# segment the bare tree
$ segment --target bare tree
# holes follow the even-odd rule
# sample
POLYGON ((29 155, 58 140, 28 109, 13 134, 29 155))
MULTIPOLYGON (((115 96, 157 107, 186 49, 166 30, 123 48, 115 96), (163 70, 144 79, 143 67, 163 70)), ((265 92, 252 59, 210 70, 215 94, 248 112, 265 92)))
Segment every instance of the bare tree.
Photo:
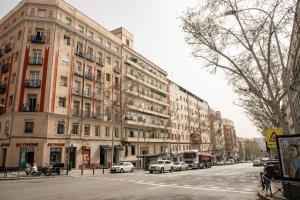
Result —
POLYGON ((232 86, 234 91, 240 96, 236 103, 244 108, 249 117, 258 128, 263 129, 273 127, 281 127, 287 133, 287 128, 284 117, 281 111, 281 101, 287 93, 286 73, 287 47, 295 6, 296 0, 271 0, 267 2, 263 0, 252 1, 242 0, 206 0, 197 7, 187 10, 182 17, 182 28, 186 35, 186 40, 193 48, 193 57, 204 59, 206 67, 212 72, 216 72, 217 68, 223 70, 232 86))

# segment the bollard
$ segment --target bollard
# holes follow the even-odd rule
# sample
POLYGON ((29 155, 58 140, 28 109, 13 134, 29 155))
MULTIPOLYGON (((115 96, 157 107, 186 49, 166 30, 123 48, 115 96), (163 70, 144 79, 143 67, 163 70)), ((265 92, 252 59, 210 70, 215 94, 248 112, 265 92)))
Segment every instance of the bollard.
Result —
POLYGON ((104 167, 103 169, 103 175, 104 173, 104 167))
POLYGON ((93 168, 93 176, 94 174, 95 168, 93 168))
POLYGON ((81 177, 83 174, 83 166, 81 169, 81 177))

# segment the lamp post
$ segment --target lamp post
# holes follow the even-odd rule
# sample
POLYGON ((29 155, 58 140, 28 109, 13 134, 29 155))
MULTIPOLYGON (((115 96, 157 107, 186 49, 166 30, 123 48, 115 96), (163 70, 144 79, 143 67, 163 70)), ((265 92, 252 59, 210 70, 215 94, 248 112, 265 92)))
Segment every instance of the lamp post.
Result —
MULTIPOLYGON (((273 17, 267 12, 266 11, 259 8, 245 8, 247 9, 237 10, 232 10, 225 12, 225 16, 232 15, 237 15, 238 12, 241 12, 249 10, 253 10, 261 12, 265 14, 270 18, 271 22, 271 27, 274 27, 274 34, 276 42, 278 48, 278 52, 282 69, 282 78, 283 84, 286 90, 288 99, 288 103, 289 105, 292 118, 292 121, 295 127, 295 131, 296 133, 300 133, 300 126, 297 122, 297 118, 295 113, 294 106, 292 100, 292 95, 290 89, 288 78, 287 67, 285 67, 282 52, 280 47, 279 38, 278 40, 277 30, 273 20, 273 17)), ((286 134, 290 134, 288 133, 283 133, 286 134)))

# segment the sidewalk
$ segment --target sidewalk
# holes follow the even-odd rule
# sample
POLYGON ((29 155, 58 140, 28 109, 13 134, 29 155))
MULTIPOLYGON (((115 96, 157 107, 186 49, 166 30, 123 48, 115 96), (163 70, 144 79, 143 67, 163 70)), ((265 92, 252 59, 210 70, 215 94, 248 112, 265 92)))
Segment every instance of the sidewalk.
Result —
POLYGON ((262 190, 262 188, 260 187, 258 192, 258 196, 259 196, 261 200, 286 200, 286 199, 283 195, 283 190, 282 181, 278 180, 272 180, 271 182, 271 186, 272 198, 270 191, 262 190))

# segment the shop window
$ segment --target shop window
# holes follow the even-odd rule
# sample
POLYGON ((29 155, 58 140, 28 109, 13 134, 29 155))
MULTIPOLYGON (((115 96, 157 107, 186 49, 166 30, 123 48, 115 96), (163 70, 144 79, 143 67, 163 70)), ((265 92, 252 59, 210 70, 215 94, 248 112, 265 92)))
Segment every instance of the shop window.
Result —
POLYGON ((65 123, 61 121, 59 121, 57 127, 57 134, 64 134, 64 129, 65 123))
POLYGON ((62 153, 62 148, 52 147, 50 149, 50 164, 55 163, 61 163, 62 153))
POLYGON ((89 124, 85 124, 84 129, 84 135, 90 135, 90 125, 89 124))
POLYGON ((131 147, 131 155, 135 155, 135 146, 133 144, 131 147))
POLYGON ((33 133, 34 126, 34 122, 32 121, 25 121, 25 128, 24 132, 27 133, 33 133))

